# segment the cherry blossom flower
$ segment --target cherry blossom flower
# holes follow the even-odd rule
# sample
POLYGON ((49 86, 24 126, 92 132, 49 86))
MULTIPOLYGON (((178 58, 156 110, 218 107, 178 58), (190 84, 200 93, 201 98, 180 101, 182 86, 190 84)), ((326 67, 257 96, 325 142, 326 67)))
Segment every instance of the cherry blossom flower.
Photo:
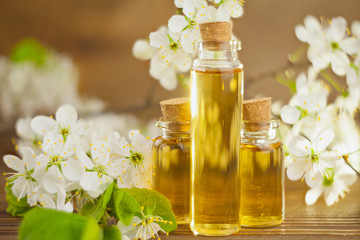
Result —
POLYGON ((38 116, 33 119, 31 123, 31 126, 35 133, 41 136, 43 136, 47 133, 51 131, 55 131, 62 135, 65 141, 68 135, 73 134, 78 134, 79 136, 83 135, 84 131, 84 121, 78 121, 78 117, 76 109, 70 105, 63 105, 57 110, 56 115, 56 121, 51 117, 42 116, 38 116))
POLYGON ((357 53, 360 49, 360 42, 348 36, 347 35, 347 24, 345 19, 341 17, 333 18, 327 26, 320 25, 318 21, 311 16, 308 16, 305 20, 305 26, 297 26, 295 33, 300 40, 309 43, 308 57, 316 69, 324 69, 330 64, 334 73, 340 76, 345 76, 347 67, 350 63, 349 58, 347 54, 352 54, 357 53))
POLYGON ((176 88, 177 84, 177 79, 176 74, 188 71, 190 69, 192 60, 190 55, 186 53, 183 49, 180 44, 180 39, 181 33, 175 33, 171 32, 166 28, 164 27, 159 30, 150 34, 150 46, 151 46, 159 50, 153 57, 151 61, 150 70, 150 74, 155 78, 159 80, 161 85, 165 88, 169 90, 176 88))
POLYGON ((219 5, 217 12, 217 19, 220 20, 229 20, 231 16, 233 18, 238 18, 242 16, 243 14, 243 6, 242 6, 244 1, 240 0, 214 0, 215 3, 219 5))
POLYGON ((120 135, 114 132, 115 133, 110 134, 109 139, 114 153, 118 154, 119 158, 122 162, 121 166, 122 170, 119 176, 117 183, 119 187, 149 187, 151 184, 150 180, 152 175, 152 154, 151 150, 152 146, 152 142, 149 137, 145 138, 144 136, 140 134, 140 131, 130 131, 129 136, 130 142, 132 143, 128 144, 124 137, 120 137, 120 135))
POLYGON ((79 160, 83 163, 86 168, 86 172, 82 176, 80 180, 80 186, 89 193, 91 197, 96 197, 106 190, 109 185, 113 182, 113 178, 116 178, 120 173, 121 169, 120 165, 121 161, 112 159, 109 146, 107 142, 102 140, 98 140, 92 145, 90 157, 83 151, 78 151, 78 156, 79 160))
POLYGON ((311 187, 317 185, 323 179, 316 177, 319 171, 323 177, 327 175, 325 169, 333 167, 337 159, 341 158, 340 154, 336 152, 332 151, 325 151, 326 147, 331 143, 334 138, 334 132, 329 129, 323 129, 317 136, 313 142, 311 142, 303 136, 295 136, 288 146, 288 150, 292 157, 292 161, 287 170, 287 174, 288 178, 292 180, 305 179, 306 183, 311 187))
POLYGON ((216 19, 216 11, 215 7, 211 6, 207 6, 206 1, 199 10, 194 14, 190 17, 185 16, 181 15, 175 15, 171 17, 168 23, 169 30, 175 33, 181 33, 181 40, 180 40, 182 48, 188 53, 194 53, 196 46, 196 42, 200 40, 200 32, 198 24, 203 22, 212 21, 216 19))
POLYGON ((56 192, 55 190, 54 193, 50 193, 41 186, 37 186, 34 190, 32 197, 28 200, 30 206, 37 206, 47 208, 60 210, 68 212, 73 212, 73 206, 71 202, 67 199, 66 194, 64 190, 61 186, 57 186, 56 192))
POLYGON ((36 162, 35 157, 34 151, 28 147, 20 149, 23 158, 22 160, 16 156, 10 155, 5 155, 3 159, 6 165, 17 172, 5 173, 5 175, 11 174, 11 177, 6 178, 8 184, 12 184, 11 188, 14 195, 19 200, 26 196, 30 197, 33 190, 38 184, 34 177, 35 167, 36 162))
POLYGON ((283 121, 288 124, 293 124, 297 122, 300 118, 312 114, 316 116, 318 114, 325 109, 327 103, 327 99, 329 92, 328 88, 321 82, 316 80, 317 71, 314 68, 310 67, 308 71, 308 77, 303 73, 298 76, 296 80, 296 95, 292 99, 290 104, 283 107, 280 114, 283 121))
POLYGON ((318 178, 322 178, 322 182, 321 182, 316 186, 307 191, 305 199, 307 205, 313 205, 323 193, 325 200, 327 206, 330 206, 338 201, 339 197, 344 198, 346 192, 350 192, 348 186, 352 185, 356 180, 357 178, 353 170, 347 165, 343 162, 338 162, 335 168, 329 168, 325 169, 326 175, 322 177, 321 175, 317 176, 318 178))
POLYGON ((158 223, 173 224, 171 221, 167 221, 160 217, 155 215, 154 217, 152 214, 144 214, 143 209, 144 211, 144 207, 142 207, 141 210, 141 218, 137 217, 139 216, 134 216, 129 226, 124 225, 120 220, 117 225, 121 232, 123 236, 123 239, 127 239, 130 240, 135 239, 139 239, 144 240, 157 237, 159 240, 160 238, 158 234, 159 231, 168 234, 162 229, 158 223))
POLYGON ((182 13, 183 11, 184 15, 190 18, 192 18, 198 10, 202 8, 203 6, 207 6, 207 4, 206 0, 175 0, 174 2, 176 7, 178 8, 182 8, 182 13))
POLYGON ((61 171, 61 175, 64 175, 64 177, 71 181, 77 181, 80 179, 81 175, 84 170, 84 167, 80 161, 76 159, 76 153, 80 143, 79 139, 77 135, 69 135, 65 143, 63 136, 55 132, 50 132, 44 136, 44 141, 40 146, 44 152, 36 158, 35 170, 43 169, 47 172, 51 168, 55 168, 61 171))

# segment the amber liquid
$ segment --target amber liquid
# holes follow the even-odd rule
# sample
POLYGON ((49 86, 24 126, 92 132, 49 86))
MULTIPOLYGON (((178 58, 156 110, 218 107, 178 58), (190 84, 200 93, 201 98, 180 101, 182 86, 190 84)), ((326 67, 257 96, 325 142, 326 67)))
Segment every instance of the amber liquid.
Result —
POLYGON ((164 139, 163 137, 159 137, 154 141, 153 152, 153 169, 154 173, 153 178, 153 188, 164 195, 169 199, 178 223, 180 224, 189 223, 190 201, 190 138, 172 138, 164 139))
POLYGON ((249 227, 268 227, 278 225, 283 221, 284 199, 284 182, 283 149, 281 143, 280 142, 266 146, 258 146, 243 144, 240 151, 241 167, 241 204, 240 211, 241 225, 249 227))
POLYGON ((240 145, 240 130, 242 107, 242 73, 241 69, 234 69, 226 71, 208 71, 204 72, 191 70, 191 132, 192 136, 191 145, 192 166, 191 219, 191 229, 195 234, 208 235, 228 235, 238 231, 240 226, 239 221, 240 193, 238 149, 240 145))

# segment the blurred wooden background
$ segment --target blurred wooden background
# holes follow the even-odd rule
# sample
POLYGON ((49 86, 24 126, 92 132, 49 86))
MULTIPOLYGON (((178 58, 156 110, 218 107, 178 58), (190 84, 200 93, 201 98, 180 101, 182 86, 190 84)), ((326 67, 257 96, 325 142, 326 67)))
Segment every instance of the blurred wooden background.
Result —
MULTIPOLYGON (((22 1, 18 0, 0 0, 0 55, 8 55, 12 46, 24 37, 34 37, 58 51, 72 56, 80 70, 81 78, 80 86, 81 96, 98 97, 107 102, 110 110, 125 111, 148 106, 158 110, 158 101, 167 98, 186 95, 187 91, 180 87, 173 91, 165 91, 149 74, 149 61, 142 61, 134 58, 131 51, 133 43, 140 38, 147 38, 150 32, 155 31, 160 25, 165 24, 175 11, 173 0, 61 0, 54 1, 40 0, 22 1)), ((234 21, 234 32, 242 42, 243 49, 240 54, 240 59, 245 64, 246 98, 252 97, 258 94, 272 96, 274 100, 281 99, 286 101, 290 96, 286 88, 276 83, 273 77, 273 72, 287 65, 287 55, 297 49, 301 44, 295 37, 294 28, 297 24, 301 24, 308 13, 320 17, 329 18, 337 16, 344 16, 350 24, 355 19, 360 20, 360 0, 346 0, 342 1, 330 0, 303 0, 299 1, 289 0, 248 0, 245 4, 245 13, 243 17, 234 21)))

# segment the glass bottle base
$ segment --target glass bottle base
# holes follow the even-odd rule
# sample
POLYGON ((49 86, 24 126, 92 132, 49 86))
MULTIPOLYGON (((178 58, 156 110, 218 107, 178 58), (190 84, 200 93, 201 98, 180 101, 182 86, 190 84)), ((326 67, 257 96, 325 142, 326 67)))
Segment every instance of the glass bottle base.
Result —
POLYGON ((177 224, 189 224, 190 222, 189 216, 187 215, 188 216, 184 215, 186 216, 176 216, 177 224))
POLYGON ((246 227, 262 228, 265 227, 271 227, 279 225, 283 222, 283 220, 282 216, 268 216, 264 217, 256 216, 257 217, 251 216, 242 216, 240 222, 241 220, 241 226, 246 227))
POLYGON ((194 234, 195 235, 214 236, 225 236, 233 234, 239 231, 240 227, 238 224, 198 224, 194 225, 189 226, 194 234))

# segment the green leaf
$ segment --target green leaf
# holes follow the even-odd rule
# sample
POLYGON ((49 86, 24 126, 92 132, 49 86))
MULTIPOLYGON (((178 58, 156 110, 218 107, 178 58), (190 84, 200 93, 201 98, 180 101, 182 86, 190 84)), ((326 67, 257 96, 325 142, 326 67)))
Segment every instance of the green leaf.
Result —
POLYGON ((11 186, 10 184, 5 187, 6 197, 5 197, 8 204, 6 211, 13 216, 22 216, 31 208, 27 202, 26 196, 18 201, 18 200, 13 194, 11 188, 12 184, 11 186))
POLYGON ((103 240, 121 240, 122 238, 122 236, 119 229, 116 225, 113 225, 109 227, 107 225, 104 229, 103 240))
POLYGON ((171 232, 177 228, 177 222, 170 203, 168 199, 163 195, 153 190, 142 188, 143 189, 137 188, 132 188, 128 189, 121 189, 122 191, 127 193, 133 197, 137 201, 139 205, 144 207, 144 214, 150 214, 153 216, 158 216, 162 218, 168 222, 166 223, 157 222, 161 228, 167 232, 171 232), (172 224, 168 224, 171 220, 172 224))
POLYGON ((49 54, 48 50, 43 46, 36 40, 31 38, 26 38, 15 45, 11 52, 10 59, 11 61, 16 63, 23 62, 31 62, 38 66, 42 66, 46 63, 46 59, 49 54))
POLYGON ((116 217, 125 225, 129 225, 134 216, 141 211, 141 208, 138 202, 127 192, 123 189, 118 189, 120 188, 115 187, 113 194, 112 203, 115 210, 116 217))
POLYGON ((80 213, 82 215, 87 216, 91 216, 93 217, 99 222, 103 216, 107 207, 107 205, 109 202, 113 192, 114 184, 113 182, 101 196, 100 196, 95 204, 91 202, 89 202, 81 208, 80 213))
POLYGON ((36 207, 26 214, 20 227, 19 236, 19 240, 65 240, 101 240, 101 232, 99 226, 94 218, 81 216, 77 214, 69 213, 48 209, 36 207))

